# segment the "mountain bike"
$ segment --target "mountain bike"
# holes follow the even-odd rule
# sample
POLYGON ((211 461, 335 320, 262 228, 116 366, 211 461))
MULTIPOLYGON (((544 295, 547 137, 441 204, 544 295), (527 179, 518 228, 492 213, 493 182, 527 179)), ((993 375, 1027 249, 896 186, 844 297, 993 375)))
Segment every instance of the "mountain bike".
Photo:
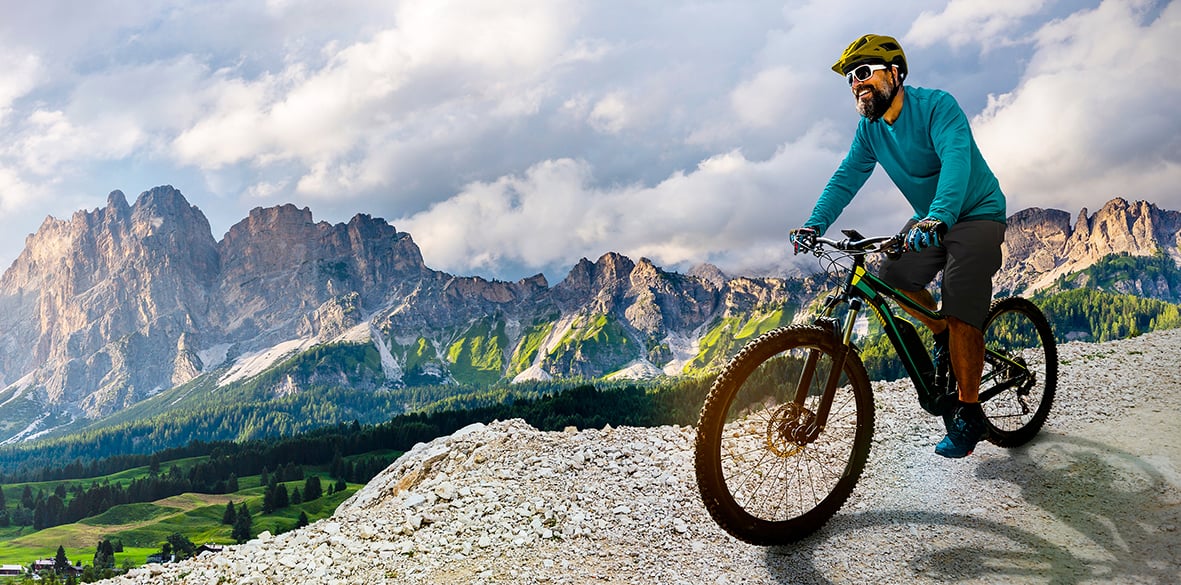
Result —
MULTIPOLYGON (((773 330, 750 342, 728 362, 713 384, 701 410, 695 441, 695 472, 704 505, 718 525, 738 539, 756 545, 787 544, 812 534, 836 514, 851 494, 868 460, 875 418, 872 388, 853 335, 863 308, 868 305, 900 359, 917 392, 921 408, 932 414, 941 414, 940 404, 955 397, 955 379, 946 358, 934 361, 912 323, 894 314, 889 300, 937 320, 946 317, 919 304, 866 270, 866 257, 873 253, 901 254, 904 235, 865 238, 853 230, 843 230, 846 239, 811 238, 800 248, 827 263, 828 274, 843 284, 825 299, 821 312, 811 324, 797 324, 773 330)), ((983 327, 986 356, 979 396, 987 421, 987 441, 1004 448, 1026 444, 1039 432, 1049 414, 1057 382, 1057 356, 1054 335, 1043 313, 1028 299, 1013 297, 993 301, 983 327)))

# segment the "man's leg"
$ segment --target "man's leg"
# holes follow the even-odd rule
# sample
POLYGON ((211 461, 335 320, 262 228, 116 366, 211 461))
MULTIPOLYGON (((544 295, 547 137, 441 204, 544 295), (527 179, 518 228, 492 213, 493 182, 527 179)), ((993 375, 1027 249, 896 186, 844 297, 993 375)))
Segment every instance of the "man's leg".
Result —
MULTIPOLYGON (((948 324, 946 320, 934 320, 927 317, 921 313, 906 306, 900 304, 904 311, 917 319, 931 330, 934 334, 938 335, 948 328, 948 324)), ((937 311, 938 308, 932 294, 926 289, 921 289, 917 291, 901 291, 908 297, 924 307, 932 311, 937 311)))
POLYGON ((947 317, 951 363, 958 385, 958 395, 960 402, 970 404, 978 402, 978 396, 984 361, 984 343, 982 331, 976 327, 954 317, 947 317))
MULTIPOLYGON (((949 434, 936 446, 936 453, 946 457, 959 458, 970 454, 985 433, 982 413, 979 403, 979 388, 984 362, 983 330, 951 315, 942 320, 932 320, 917 312, 902 307, 910 314, 917 318, 936 334, 947 332, 951 366, 955 374, 958 388, 958 404, 951 405, 944 415, 944 421, 949 434)), ((916 291, 903 291, 911 299, 932 310, 937 309, 933 297, 926 289, 916 291)))
POLYGON ((956 224, 943 241, 948 253, 943 279, 943 314, 947 316, 951 364, 958 383, 958 404, 943 417, 948 434, 935 448, 937 454, 952 458, 967 456, 987 434, 987 424, 979 399, 979 389, 984 362, 984 343, 982 329, 986 319, 992 290, 991 277, 1001 265, 1001 245, 1005 226, 999 222, 973 221, 956 224))

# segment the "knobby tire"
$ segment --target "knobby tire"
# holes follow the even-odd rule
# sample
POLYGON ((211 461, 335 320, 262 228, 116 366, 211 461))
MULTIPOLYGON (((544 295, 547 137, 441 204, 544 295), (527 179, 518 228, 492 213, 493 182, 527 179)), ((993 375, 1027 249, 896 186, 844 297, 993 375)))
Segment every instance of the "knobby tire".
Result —
POLYGON ((849 347, 827 425, 813 442, 788 440, 783 430, 803 423, 815 409, 833 360, 842 346, 831 329, 797 325, 772 331, 754 340, 732 358, 712 386, 701 411, 695 443, 695 471, 704 506, 720 527, 736 538, 755 545, 774 545, 792 543, 817 531, 843 506, 860 478, 869 454, 874 424, 873 392, 863 365, 855 349, 849 347), (821 358, 802 409, 790 404, 800 375, 802 358, 810 350, 819 350, 821 358))
POLYGON ((998 446, 1010 448, 1026 444, 1040 431, 1048 416, 1056 391, 1058 363, 1055 339, 1047 319, 1035 304, 1025 298, 1011 297, 993 301, 984 328, 985 347, 1024 362, 1031 375, 1019 378, 1024 382, 985 399, 997 385, 1013 382, 1016 369, 1006 367, 989 356, 986 360, 980 391, 982 404, 989 427, 988 440, 998 446))

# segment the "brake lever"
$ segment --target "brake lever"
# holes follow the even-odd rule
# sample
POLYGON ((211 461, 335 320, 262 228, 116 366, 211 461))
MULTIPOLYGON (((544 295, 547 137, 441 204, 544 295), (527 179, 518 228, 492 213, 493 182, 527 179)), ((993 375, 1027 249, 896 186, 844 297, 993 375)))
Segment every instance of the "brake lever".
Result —
POLYGON ((891 260, 896 260, 901 257, 905 250, 904 244, 905 240, 905 234, 900 233, 885 242, 883 242, 877 251, 886 255, 891 260))

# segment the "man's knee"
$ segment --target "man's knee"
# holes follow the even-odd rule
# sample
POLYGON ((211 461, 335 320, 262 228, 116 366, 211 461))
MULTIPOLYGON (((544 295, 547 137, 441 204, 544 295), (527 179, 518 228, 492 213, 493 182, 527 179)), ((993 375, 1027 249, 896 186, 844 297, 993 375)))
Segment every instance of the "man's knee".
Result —
POLYGON ((972 334, 983 335, 981 328, 973 324, 954 316, 948 315, 946 318, 950 329, 954 332, 961 332, 965 334, 972 334))

